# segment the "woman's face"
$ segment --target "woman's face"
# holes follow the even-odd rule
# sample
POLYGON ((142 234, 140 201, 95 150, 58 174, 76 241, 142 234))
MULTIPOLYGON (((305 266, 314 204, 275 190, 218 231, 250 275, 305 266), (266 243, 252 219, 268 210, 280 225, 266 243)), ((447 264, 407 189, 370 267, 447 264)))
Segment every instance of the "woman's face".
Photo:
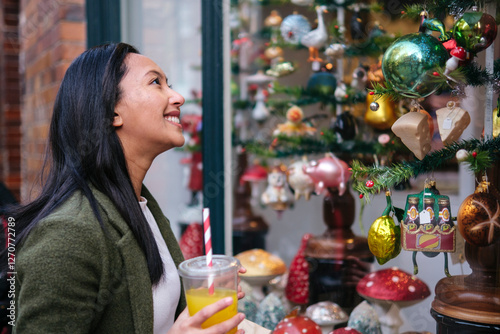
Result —
POLYGON ((120 84, 122 95, 115 108, 114 125, 124 148, 125 154, 137 158, 141 157, 154 158, 159 154, 174 147, 181 147, 185 142, 180 121, 180 107, 186 102, 182 96, 169 87, 167 79, 162 70, 149 58, 139 54, 129 53, 124 60, 127 70, 120 84))

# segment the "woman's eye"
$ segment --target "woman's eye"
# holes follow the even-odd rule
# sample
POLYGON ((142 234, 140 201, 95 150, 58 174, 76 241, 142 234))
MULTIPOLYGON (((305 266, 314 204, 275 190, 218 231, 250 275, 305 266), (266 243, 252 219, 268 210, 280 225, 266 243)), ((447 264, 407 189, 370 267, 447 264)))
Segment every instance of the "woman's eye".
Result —
POLYGON ((157 78, 153 80, 152 83, 160 85, 160 81, 159 78, 157 78))

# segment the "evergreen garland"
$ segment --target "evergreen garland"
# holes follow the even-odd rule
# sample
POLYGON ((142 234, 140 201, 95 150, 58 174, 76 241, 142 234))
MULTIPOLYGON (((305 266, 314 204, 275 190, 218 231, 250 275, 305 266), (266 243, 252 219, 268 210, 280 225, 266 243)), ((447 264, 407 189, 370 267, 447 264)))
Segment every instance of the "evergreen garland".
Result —
POLYGON ((500 137, 488 140, 471 139, 453 143, 442 149, 428 154, 421 160, 407 161, 389 166, 375 166, 371 167, 363 165, 360 161, 352 161, 352 168, 353 188, 368 199, 370 194, 376 194, 383 190, 392 188, 395 185, 422 174, 431 172, 438 168, 448 161, 454 159, 457 151, 463 149, 470 153, 464 162, 468 164, 468 169, 475 173, 479 173, 492 166, 496 160, 500 160, 500 137), (365 183, 366 179, 370 180, 374 183, 372 187, 367 187, 365 183))

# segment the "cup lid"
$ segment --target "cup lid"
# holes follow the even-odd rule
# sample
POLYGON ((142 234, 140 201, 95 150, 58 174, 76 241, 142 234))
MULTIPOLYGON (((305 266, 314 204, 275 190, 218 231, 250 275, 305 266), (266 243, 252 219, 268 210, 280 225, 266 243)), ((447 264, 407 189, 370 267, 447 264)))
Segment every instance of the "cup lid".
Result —
POLYGON ((206 256, 201 256, 187 260, 183 261, 179 266, 178 271, 181 276, 187 278, 194 278, 199 277, 203 278, 208 276, 225 274, 233 271, 237 271, 240 267, 240 263, 238 259, 229 256, 223 255, 213 255, 212 260, 212 267, 208 267, 206 263, 206 256))

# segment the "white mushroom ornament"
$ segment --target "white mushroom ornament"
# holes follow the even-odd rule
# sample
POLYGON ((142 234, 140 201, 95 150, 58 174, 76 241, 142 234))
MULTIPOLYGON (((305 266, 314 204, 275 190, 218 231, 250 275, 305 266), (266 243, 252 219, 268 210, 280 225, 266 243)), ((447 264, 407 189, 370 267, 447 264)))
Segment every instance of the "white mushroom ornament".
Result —
POLYGON ((356 289, 359 295, 371 302, 378 313, 383 334, 395 334, 399 333, 399 328, 402 324, 402 320, 399 313, 399 308, 410 306, 421 301, 430 295, 430 291, 426 283, 415 276, 407 273, 395 267, 391 268, 383 269, 369 274, 359 281, 356 289))
POLYGON ((467 57, 467 51, 462 47, 456 47, 450 51, 450 55, 451 57, 446 62, 446 67, 444 73, 445 76, 449 77, 449 74, 458 68, 460 61, 465 61, 467 57))

